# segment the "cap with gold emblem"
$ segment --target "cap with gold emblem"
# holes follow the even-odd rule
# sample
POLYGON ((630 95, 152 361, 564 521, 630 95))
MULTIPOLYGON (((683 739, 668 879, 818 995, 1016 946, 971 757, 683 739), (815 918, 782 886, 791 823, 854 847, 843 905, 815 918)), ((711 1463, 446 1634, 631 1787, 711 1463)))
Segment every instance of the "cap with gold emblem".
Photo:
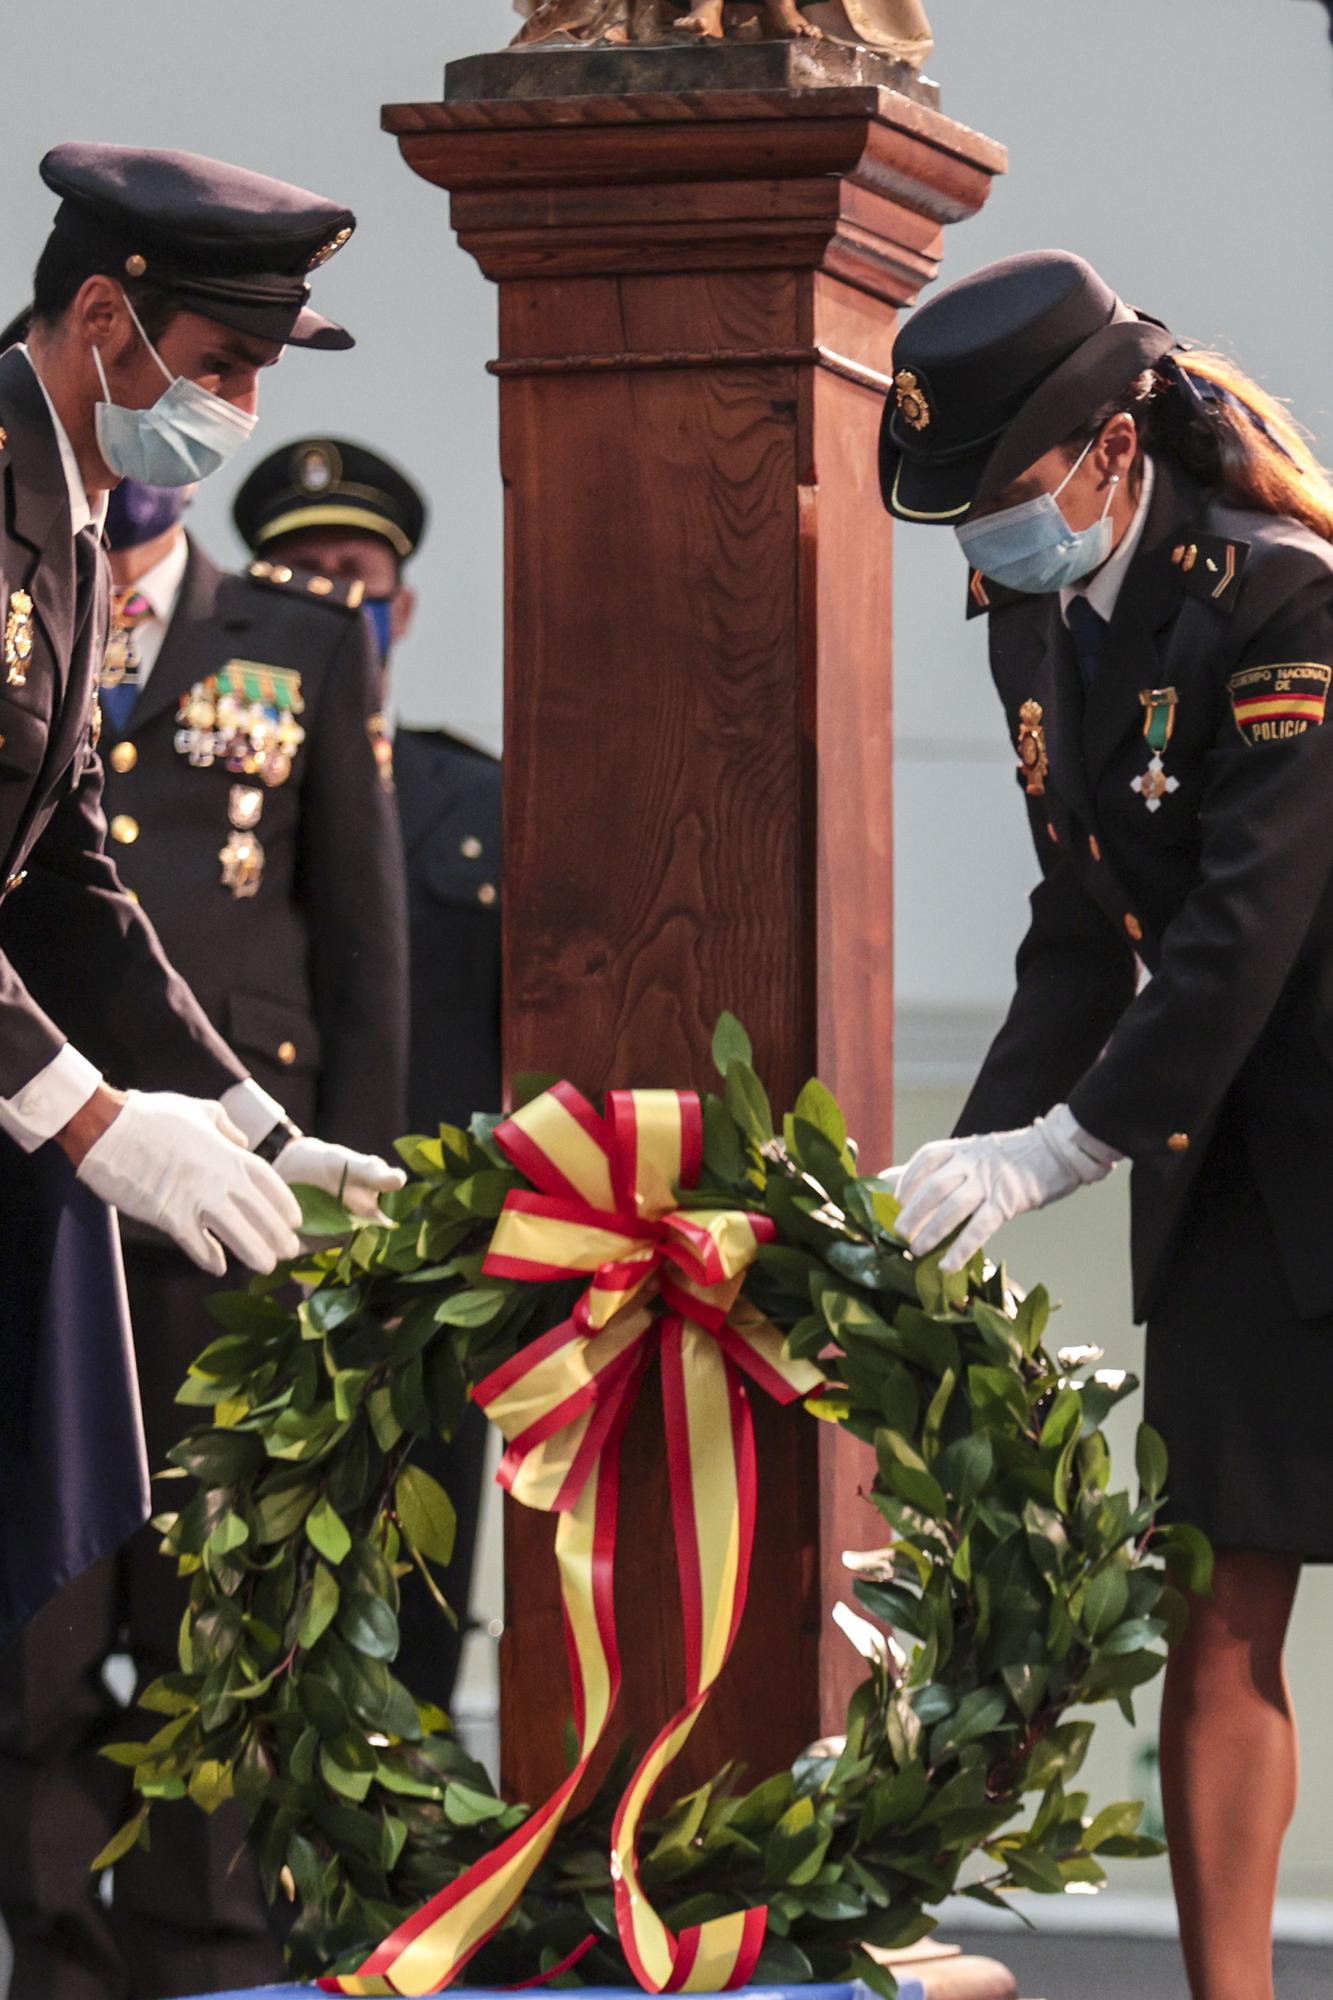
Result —
POLYGON ((387 542, 401 561, 411 556, 423 537, 427 515, 425 499, 407 476, 380 455, 355 442, 328 436, 298 440, 272 453, 253 470, 237 494, 232 513, 238 530, 253 552, 262 550, 286 536, 312 528, 343 528, 373 535, 387 542))
POLYGON ((350 348, 353 339, 344 329, 309 308, 309 274, 342 248, 355 230, 355 217, 348 209, 299 187, 195 154, 73 142, 53 148, 40 163, 41 178, 61 199, 53 236, 108 275, 147 280, 162 287, 183 306, 238 331, 289 345, 334 349, 350 348))
POLYGON ((1020 254, 987 266, 934 295, 908 318, 893 348, 893 386, 880 433, 880 477, 885 506, 906 521, 957 524, 977 501, 1002 490, 1049 450, 1073 436, 1098 407, 1179 342, 1167 328, 1124 303, 1085 260, 1066 251, 1046 250, 1020 254))

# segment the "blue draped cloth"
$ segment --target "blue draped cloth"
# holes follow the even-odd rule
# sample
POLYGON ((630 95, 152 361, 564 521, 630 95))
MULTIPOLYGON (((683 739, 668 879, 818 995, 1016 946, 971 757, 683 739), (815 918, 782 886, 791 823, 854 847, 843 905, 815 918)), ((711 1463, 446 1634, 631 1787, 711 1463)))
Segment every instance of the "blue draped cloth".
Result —
POLYGON ((0 1648, 12 1641, 30 1618, 62 1585, 128 1539, 149 1516, 149 1490, 129 1316, 115 1215, 77 1181, 68 1159, 53 1143, 28 1156, 0 1134, 0 1648))

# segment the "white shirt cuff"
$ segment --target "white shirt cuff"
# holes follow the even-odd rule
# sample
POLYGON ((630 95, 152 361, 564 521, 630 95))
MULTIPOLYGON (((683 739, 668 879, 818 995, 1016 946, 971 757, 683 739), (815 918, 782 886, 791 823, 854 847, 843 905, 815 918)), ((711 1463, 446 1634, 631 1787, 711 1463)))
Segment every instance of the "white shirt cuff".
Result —
POLYGON ((288 1120, 285 1108, 250 1077, 228 1088, 220 1099, 223 1109, 245 1137, 247 1146, 252 1149, 270 1133, 278 1123, 288 1120))
POLYGON ((32 1153, 62 1130, 94 1094, 102 1081, 102 1074, 69 1043, 11 1099, 0 1099, 0 1129, 26 1152, 32 1153))

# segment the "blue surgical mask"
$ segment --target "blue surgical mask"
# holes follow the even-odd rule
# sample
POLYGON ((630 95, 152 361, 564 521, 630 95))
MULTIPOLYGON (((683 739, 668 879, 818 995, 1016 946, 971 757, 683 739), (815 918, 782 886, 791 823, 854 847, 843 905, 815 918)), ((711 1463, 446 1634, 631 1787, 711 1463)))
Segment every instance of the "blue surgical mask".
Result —
POLYGON ((1115 543, 1110 511, 1119 475, 1112 475, 1101 517, 1081 532, 1069 527, 1057 499, 1086 458, 1095 440, 1090 440, 1056 490, 956 527, 955 534, 969 564, 990 580, 1021 593, 1043 594, 1071 586, 1105 563, 1115 543))
POLYGON ((363 599, 363 608, 374 630, 382 660, 387 662, 392 642, 392 626, 393 598, 368 598, 363 599))
POLYGON ((112 472, 150 486, 183 487, 204 479, 231 459, 252 435, 257 419, 255 414, 244 412, 187 378, 172 375, 148 337, 127 297, 126 310, 169 385, 157 401, 147 409, 129 409, 112 402, 99 349, 92 350, 104 398, 94 406, 95 432, 101 457, 112 472))

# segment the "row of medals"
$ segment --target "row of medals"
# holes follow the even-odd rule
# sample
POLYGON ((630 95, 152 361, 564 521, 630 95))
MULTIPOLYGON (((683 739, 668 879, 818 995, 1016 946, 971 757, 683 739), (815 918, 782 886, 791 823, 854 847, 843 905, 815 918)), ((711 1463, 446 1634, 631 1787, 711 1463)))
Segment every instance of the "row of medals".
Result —
POLYGON ((233 784, 229 794, 230 837, 219 853, 223 884, 237 899, 256 896, 261 883, 265 864, 264 848, 256 830, 264 808, 264 787, 275 788, 287 782, 292 773, 294 757, 306 734, 290 709, 276 709, 227 692, 217 693, 201 682, 184 695, 178 712, 174 748, 196 768, 210 768, 219 763, 235 775, 260 780, 260 784, 233 784))

